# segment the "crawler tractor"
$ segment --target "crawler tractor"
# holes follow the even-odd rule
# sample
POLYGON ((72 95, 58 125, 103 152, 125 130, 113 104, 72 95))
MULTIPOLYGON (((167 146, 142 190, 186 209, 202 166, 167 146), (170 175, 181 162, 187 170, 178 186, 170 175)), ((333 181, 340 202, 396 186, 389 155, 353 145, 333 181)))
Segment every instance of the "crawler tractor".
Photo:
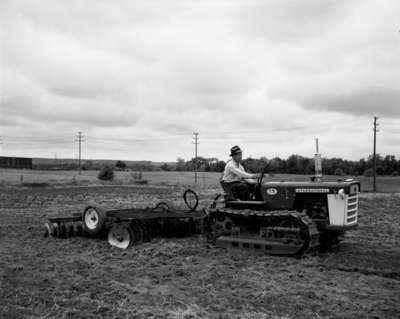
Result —
POLYGON ((357 227, 358 223, 358 194, 360 190, 360 183, 351 179, 328 182, 322 181, 322 160, 319 152, 318 139, 316 139, 315 174, 310 181, 296 182, 291 181, 263 182, 264 174, 261 173, 253 192, 252 200, 248 201, 238 200, 238 195, 232 192, 228 184, 221 182, 224 193, 217 195, 207 211, 208 214, 204 224, 205 232, 209 239, 221 247, 237 247, 266 252, 270 254, 283 255, 294 255, 316 250, 318 248, 330 248, 338 244, 343 237, 344 231, 357 227))
POLYGON ((331 247, 338 244, 342 238, 345 231, 357 227, 358 195, 360 188, 360 182, 350 180, 331 182, 316 181, 294 182, 285 181, 275 182, 263 182, 264 174, 260 174, 252 200, 248 201, 238 200, 227 184, 221 182, 224 193, 217 196, 209 207, 205 225, 205 231, 209 239, 221 247, 236 247, 264 251, 270 254, 285 255, 292 255, 301 254, 319 247, 331 247))

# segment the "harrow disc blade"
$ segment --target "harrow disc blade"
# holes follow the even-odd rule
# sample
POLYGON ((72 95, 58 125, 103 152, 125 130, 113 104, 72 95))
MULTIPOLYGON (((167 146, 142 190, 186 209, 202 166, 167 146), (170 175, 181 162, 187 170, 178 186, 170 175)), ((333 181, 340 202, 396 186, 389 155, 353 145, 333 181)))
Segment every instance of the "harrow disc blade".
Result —
POLYGON ((179 222, 175 219, 174 218, 171 222, 171 236, 170 236, 171 238, 176 237, 180 237, 178 236, 179 230, 179 224, 178 226, 179 222))
POLYGON ((160 237, 162 234, 162 228, 159 222, 158 221, 154 221, 153 224, 153 226, 155 230, 155 236, 153 237, 160 237))
POLYGON ((188 220, 184 220, 183 222, 185 237, 191 236, 192 234, 191 228, 188 220))
POLYGON ((109 230, 108 235, 108 241, 110 245, 121 249, 125 249, 129 247, 133 241, 133 234, 130 229, 130 228, 124 225, 115 225, 109 230))
POLYGON ((50 236, 51 234, 52 236, 52 223, 46 222, 44 225, 45 230, 44 232, 44 236, 45 238, 50 236))
POLYGON ((154 222, 153 221, 150 221, 147 223, 149 230, 150 228, 151 238, 153 238, 157 237, 157 230, 154 222))
POLYGON ((139 243, 143 241, 143 229, 139 226, 137 222, 133 221, 130 225, 131 230, 133 231, 134 237, 134 243, 139 243))
POLYGON ((141 225, 143 230, 144 230, 144 242, 150 242, 152 239, 151 233, 151 229, 149 225, 149 223, 145 222, 144 221, 141 225))
POLYGON ((173 236, 172 232, 173 232, 172 226, 172 222, 169 220, 165 220, 162 226, 162 236, 168 238, 169 238, 173 236))
POLYGON ((58 229, 57 237, 60 238, 65 238, 66 232, 66 227, 64 223, 60 223, 58 229))
POLYGON ((65 234, 66 238, 68 238, 74 236, 74 228, 73 224, 68 224, 67 226, 66 224, 66 229, 65 234))
POLYGON ((175 226, 176 224, 176 232, 174 237, 176 237, 180 238, 185 236, 184 232, 185 230, 184 225, 182 220, 177 220, 175 226))
POLYGON ((191 234, 195 234, 197 233, 195 221, 191 218, 188 221, 188 223, 190 227, 190 232, 191 234))
POLYGON ((59 224, 57 223, 53 223, 51 224, 52 226, 52 230, 51 235, 54 237, 58 237, 59 229, 59 224))
POLYGON ((83 227, 81 223, 75 223, 73 228, 73 232, 74 236, 82 236, 83 234, 83 227))

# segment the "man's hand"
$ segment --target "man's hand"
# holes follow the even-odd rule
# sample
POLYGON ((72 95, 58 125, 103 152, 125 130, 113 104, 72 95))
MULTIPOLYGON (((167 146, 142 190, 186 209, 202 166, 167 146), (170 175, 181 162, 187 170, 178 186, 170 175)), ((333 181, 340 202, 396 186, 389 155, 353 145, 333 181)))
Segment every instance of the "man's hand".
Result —
POLYGON ((243 180, 245 181, 245 182, 249 184, 257 184, 257 179, 254 179, 248 178, 243 180))

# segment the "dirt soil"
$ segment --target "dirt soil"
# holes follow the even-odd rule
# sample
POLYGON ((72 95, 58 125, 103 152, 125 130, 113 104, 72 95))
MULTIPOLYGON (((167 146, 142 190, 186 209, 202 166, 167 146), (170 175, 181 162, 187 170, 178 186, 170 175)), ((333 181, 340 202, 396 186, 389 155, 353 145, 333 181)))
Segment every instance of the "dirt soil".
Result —
MULTIPOLYGON (((0 318, 296 318, 400 318, 400 195, 361 195, 359 229, 347 233, 345 240, 337 250, 301 258, 269 256, 237 250, 226 250, 210 246, 200 235, 182 239, 158 239, 123 250, 112 247, 104 239, 83 237, 65 239, 43 238, 43 225, 48 217, 65 216, 82 211, 87 200, 94 200, 108 207, 148 207, 163 199, 173 199, 178 205, 183 189, 178 187, 147 187, 37 188, 0 189, 0 318)), ((202 206, 206 204, 218 190, 200 190, 202 206)))

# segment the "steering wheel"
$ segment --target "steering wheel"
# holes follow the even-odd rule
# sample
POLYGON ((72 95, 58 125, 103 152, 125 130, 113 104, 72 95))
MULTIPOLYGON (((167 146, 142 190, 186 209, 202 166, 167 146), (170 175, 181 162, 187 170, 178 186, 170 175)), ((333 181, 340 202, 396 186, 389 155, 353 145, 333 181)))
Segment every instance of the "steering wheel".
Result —
POLYGON ((263 178, 264 178, 265 173, 263 172, 261 172, 259 178, 258 176, 257 185, 260 186, 261 186, 263 178))

